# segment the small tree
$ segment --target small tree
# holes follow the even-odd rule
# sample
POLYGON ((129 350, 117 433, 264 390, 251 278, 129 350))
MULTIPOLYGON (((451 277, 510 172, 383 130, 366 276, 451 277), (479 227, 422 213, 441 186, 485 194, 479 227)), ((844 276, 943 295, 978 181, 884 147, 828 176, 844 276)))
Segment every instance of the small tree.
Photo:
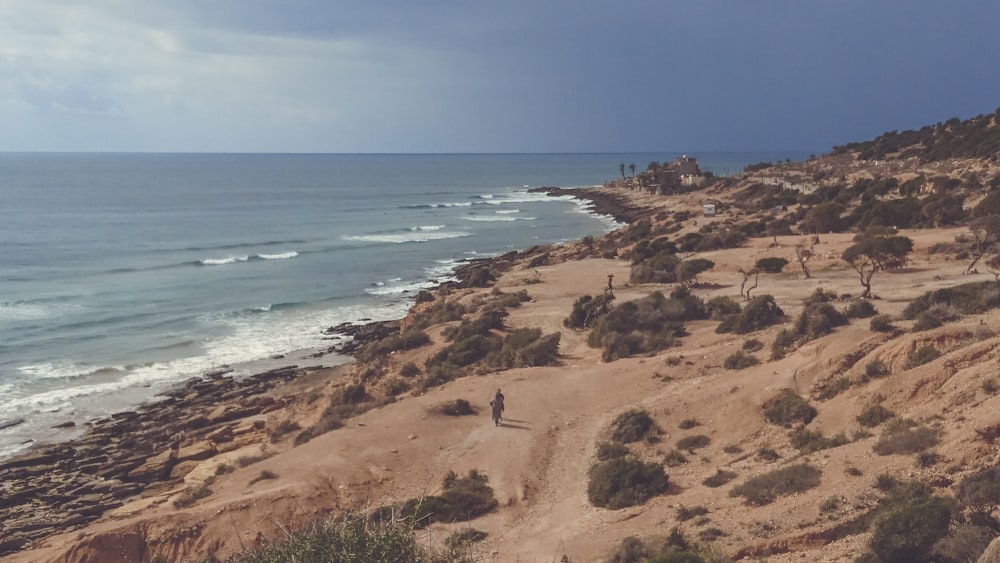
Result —
POLYGON ((991 214, 978 217, 971 222, 969 227, 972 235, 975 241, 973 252, 973 259, 966 269, 964 273, 971 273, 977 263, 991 246, 1000 241, 1000 214, 991 214))
POLYGON ((751 298, 751 291, 757 287, 760 271, 757 267, 746 270, 741 267, 737 269, 743 276, 743 280, 740 287, 741 297, 744 297, 748 302, 751 298), (753 280, 751 287, 746 287, 751 277, 753 280))
POLYGON ((628 167, 631 173, 631 177, 635 178, 635 172, 637 167, 634 163, 630 163, 628 167))
POLYGON ((858 273, 863 290, 862 297, 867 298, 871 293, 871 280, 876 272, 893 269, 901 267, 907 263, 909 254, 912 250, 913 242, 910 238, 902 236, 876 236, 863 239, 844 251, 841 258, 850 264, 853 269, 858 273))
POLYGON ((625 178, 625 165, 623 162, 619 164, 619 170, 621 175, 624 180, 625 178))
POLYGON ((807 242, 806 240, 802 240, 796 245, 795 250, 796 261, 799 265, 805 278, 810 278, 811 276, 810 272, 807 266, 807 262, 811 259, 813 255, 812 244, 807 242))
POLYGON ((690 286, 698 284, 697 275, 714 267, 715 263, 710 260, 702 258, 694 258, 696 259, 687 260, 680 262, 677 267, 677 280, 682 284, 690 286))

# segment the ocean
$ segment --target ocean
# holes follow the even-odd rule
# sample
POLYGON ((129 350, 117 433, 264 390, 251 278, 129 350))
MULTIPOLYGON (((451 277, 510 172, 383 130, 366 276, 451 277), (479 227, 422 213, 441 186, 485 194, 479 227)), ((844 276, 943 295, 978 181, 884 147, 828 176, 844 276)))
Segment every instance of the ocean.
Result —
MULTIPOLYGON (((333 345, 325 329, 342 323, 403 317, 418 291, 449 280, 454 268, 465 260, 605 233, 617 225, 610 218, 597 216, 581 200, 527 192, 538 186, 583 187, 599 185, 619 175, 620 162, 643 170, 650 161, 669 161, 680 154, 467 154, 389 155, 0 153, 0 423, 25 420, 0 430, 0 459, 38 442, 71 438, 87 421, 132 407, 191 377, 225 368, 242 375, 288 365, 309 365, 309 351, 333 345), (53 428, 72 420, 76 429, 53 428)), ((807 158, 804 152, 780 153, 710 153, 697 156, 702 168, 726 176, 753 162, 807 158)), ((347 359, 328 356, 318 360, 328 365, 347 359)))

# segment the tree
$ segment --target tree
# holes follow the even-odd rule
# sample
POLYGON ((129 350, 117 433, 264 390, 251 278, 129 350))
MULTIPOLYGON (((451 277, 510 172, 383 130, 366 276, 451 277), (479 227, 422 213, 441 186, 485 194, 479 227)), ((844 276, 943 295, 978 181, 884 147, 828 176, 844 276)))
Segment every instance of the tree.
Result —
POLYGON ((837 231, 841 230, 843 221, 840 216, 847 210, 844 205, 834 202, 824 202, 816 205, 807 212, 802 224, 803 229, 816 234, 837 231))
POLYGON ((758 281, 761 270, 756 267, 746 270, 741 267, 737 269, 743 276, 743 280, 740 288, 741 296, 745 298, 747 301, 751 300, 751 291, 758 286, 758 281), (753 279, 752 285, 748 288, 746 286, 752 276, 753 279))
POLYGON ((969 227, 972 234, 975 240, 975 244, 972 261, 968 266, 964 273, 972 273, 975 266, 989 248, 994 244, 1000 241, 1000 214, 989 214, 980 216, 972 220, 969 227))
POLYGON ((799 265, 806 279, 810 278, 811 276, 810 272, 807 266, 807 262, 813 257, 812 245, 805 240, 801 240, 796 246, 795 249, 796 261, 799 265))
POLYGON ((996 282, 1000 283, 1000 254, 995 254, 988 259, 986 263, 987 268, 990 273, 994 276, 996 282))
POLYGON ((698 284, 697 275, 714 267, 715 263, 710 260, 702 258, 694 258, 696 259, 687 260, 680 262, 677 267, 677 280, 681 283, 689 286, 698 284))
POLYGON ((637 167, 636 166, 634 163, 630 163, 632 164, 629 164, 629 169, 633 178, 635 177, 635 171, 637 167))
POLYGON ((623 162, 619 164, 619 170, 621 175, 624 180, 625 178, 625 163, 623 162))
POLYGON ((863 290, 862 297, 867 298, 871 293, 871 280, 876 272, 898 268, 906 264, 914 243, 910 238, 903 236, 874 236, 863 239, 844 251, 841 258, 850 264, 853 269, 858 273, 863 290))

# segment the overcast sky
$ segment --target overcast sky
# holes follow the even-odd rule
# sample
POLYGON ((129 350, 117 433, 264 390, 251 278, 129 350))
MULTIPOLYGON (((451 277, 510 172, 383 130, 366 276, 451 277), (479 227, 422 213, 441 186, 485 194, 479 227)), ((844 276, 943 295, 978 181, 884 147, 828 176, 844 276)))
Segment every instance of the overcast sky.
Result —
POLYGON ((827 151, 834 145, 871 138, 887 130, 917 128, 956 117, 966 118, 1000 108, 1000 3, 995 0, 551 0, 66 0, 0 0, 0 151, 443 152, 581 152, 775 150, 827 151))

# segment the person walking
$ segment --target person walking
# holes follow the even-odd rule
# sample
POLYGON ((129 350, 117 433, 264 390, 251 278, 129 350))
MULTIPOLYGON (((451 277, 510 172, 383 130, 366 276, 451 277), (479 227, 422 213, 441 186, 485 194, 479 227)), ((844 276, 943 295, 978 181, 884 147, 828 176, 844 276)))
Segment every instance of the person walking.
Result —
POLYGON ((494 397, 489 401, 492 408, 492 416, 495 426, 499 426, 499 423, 502 418, 502 414, 504 410, 504 396, 500 388, 498 388, 494 397))

